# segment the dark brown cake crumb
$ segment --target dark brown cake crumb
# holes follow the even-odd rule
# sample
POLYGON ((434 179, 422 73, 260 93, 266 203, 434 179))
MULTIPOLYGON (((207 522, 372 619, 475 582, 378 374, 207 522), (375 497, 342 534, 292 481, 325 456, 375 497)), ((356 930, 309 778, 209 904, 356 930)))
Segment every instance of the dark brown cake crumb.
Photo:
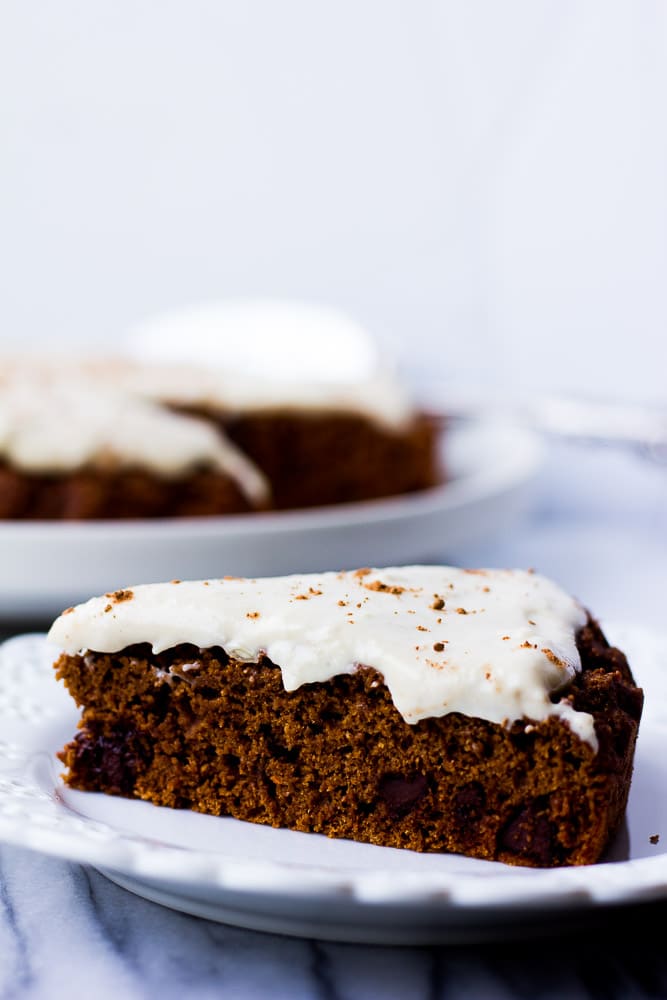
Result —
POLYGON ((649 840, 652 845, 656 845, 658 844, 660 839, 660 835, 658 834, 654 834, 649 837, 649 840))
POLYGON ((70 520, 150 518, 159 517, 188 517, 247 512, 256 508, 227 475, 211 470, 195 470, 179 478, 162 478, 147 471, 136 469, 83 469, 67 475, 29 473, 13 468, 0 460, 0 519, 49 520, 70 520))
POLYGON ((380 674, 370 667, 286 692, 280 670, 264 656, 258 664, 235 660, 218 647, 204 650, 185 644, 155 655, 147 644, 129 647, 116 654, 61 655, 56 671, 84 711, 78 735, 60 754, 70 787, 136 797, 157 804, 418 851, 447 851, 528 866, 577 865, 598 861, 624 814, 642 700, 622 652, 609 646, 596 623, 590 621, 576 637, 583 665, 568 694, 575 709, 593 714, 599 746, 597 753, 556 716, 541 722, 523 720, 506 727, 455 713, 409 725, 399 715, 380 674))
POLYGON ((303 413, 286 411, 261 414, 223 414, 198 410, 195 414, 217 421, 229 438, 259 467, 271 484, 274 506, 280 510, 358 501, 412 492, 434 486, 446 478, 439 460, 437 444, 443 421, 424 414, 418 415, 407 428, 395 431, 358 415, 335 412, 303 413))

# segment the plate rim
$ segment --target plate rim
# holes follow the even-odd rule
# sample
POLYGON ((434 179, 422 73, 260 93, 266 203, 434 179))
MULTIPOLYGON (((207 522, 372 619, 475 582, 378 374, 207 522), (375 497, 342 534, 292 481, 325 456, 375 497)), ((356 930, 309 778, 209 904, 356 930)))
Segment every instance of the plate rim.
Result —
MULTIPOLYGON (((51 744, 33 749, 23 766, 33 767, 34 760, 45 758, 49 769, 48 790, 39 793, 57 813, 64 827, 28 826, 2 811, 2 804, 12 800, 12 786, 0 780, 0 839, 76 862, 115 871, 135 879, 157 879, 173 891, 197 886, 224 892, 258 893, 273 898, 287 894, 294 900, 342 900, 354 905, 419 906, 468 910, 476 908, 524 909, 539 902, 541 908, 639 902, 667 897, 667 847, 654 855, 572 868, 546 869, 514 868, 490 861, 488 871, 401 872, 391 868, 346 869, 344 865, 298 863, 282 860, 259 861, 217 852, 158 843, 152 837, 126 832, 74 810, 62 797, 51 744)), ((42 635, 16 636, 0 646, 0 656, 41 657, 41 677, 49 676, 53 648, 42 635)), ((667 648, 667 635, 645 627, 629 626, 622 633, 640 635, 656 648, 667 648)), ((667 716, 645 719, 644 727, 663 735, 667 723, 667 716)), ((640 682, 652 682, 649 660, 638 670, 640 682)), ((69 698, 54 679, 53 690, 61 700, 69 698)), ((3 779, 4 750, 0 750, 0 779, 3 779)))

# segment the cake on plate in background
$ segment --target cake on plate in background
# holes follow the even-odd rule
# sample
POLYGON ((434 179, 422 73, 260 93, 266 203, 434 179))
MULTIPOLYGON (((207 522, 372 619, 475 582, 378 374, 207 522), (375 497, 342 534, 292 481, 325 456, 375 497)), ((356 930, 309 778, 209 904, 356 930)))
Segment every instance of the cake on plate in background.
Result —
POLYGON ((114 519, 156 517, 185 517, 290 509, 368 500, 426 489, 444 480, 439 453, 440 422, 415 408, 399 380, 385 371, 374 371, 353 382, 273 379, 267 374, 246 375, 215 364, 144 361, 121 357, 78 359, 7 359, 0 363, 0 519, 114 519))

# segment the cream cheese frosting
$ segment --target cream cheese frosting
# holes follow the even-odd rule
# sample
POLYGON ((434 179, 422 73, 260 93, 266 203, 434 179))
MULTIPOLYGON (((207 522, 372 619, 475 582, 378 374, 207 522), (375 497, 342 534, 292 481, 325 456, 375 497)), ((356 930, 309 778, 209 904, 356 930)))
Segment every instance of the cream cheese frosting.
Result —
POLYGON ((575 711, 565 694, 581 665, 574 637, 588 617, 581 605, 548 579, 524 570, 467 570, 437 566, 417 566, 258 579, 235 578, 145 585, 95 598, 63 613, 53 625, 48 638, 71 655, 86 650, 110 654, 137 643, 149 643, 156 653, 187 642, 201 648, 222 647, 233 657, 255 662, 263 652, 281 668, 284 686, 288 691, 369 665, 382 674, 395 706, 407 723, 456 712, 504 725, 523 718, 538 722, 554 717, 564 720, 581 739, 598 748, 592 715, 575 711))
POLYGON ((235 414, 276 412, 329 412, 358 415, 390 429, 401 430, 414 419, 415 413, 406 393, 390 373, 379 371, 360 381, 334 382, 279 379, 273 380, 264 376, 252 376, 215 367, 179 366, 169 364, 127 365, 121 373, 122 363, 118 370, 121 384, 133 392, 147 398, 177 406, 200 408, 235 414))
POLYGON ((172 412, 152 402, 113 388, 110 384, 71 373, 65 379, 53 371, 20 369, 0 378, 0 456, 25 472, 56 473, 88 467, 100 468, 139 467, 166 477, 177 477, 201 465, 229 475, 252 502, 260 503, 268 498, 268 487, 262 472, 228 440, 208 422, 172 412))
POLYGON ((126 332, 122 342, 129 357, 149 363, 135 366, 130 373, 142 391, 161 400, 240 413, 282 410, 340 412, 359 415, 384 426, 402 428, 414 417, 414 410, 392 370, 390 356, 361 324, 337 309, 312 303, 261 298, 202 302, 149 317, 126 332))
POLYGON ((88 385, 92 388, 100 387, 150 402, 185 408, 199 409, 224 414, 242 414, 280 412, 305 413, 336 413, 358 415, 396 432, 407 428, 415 416, 415 409, 403 387, 392 373, 383 369, 371 372, 363 379, 324 381, 267 377, 228 370, 218 364, 209 366, 153 362, 144 363, 120 356, 77 358, 56 355, 39 359, 14 355, 0 360, 0 393, 4 394, 13 383, 25 383, 37 379, 44 383, 88 385))

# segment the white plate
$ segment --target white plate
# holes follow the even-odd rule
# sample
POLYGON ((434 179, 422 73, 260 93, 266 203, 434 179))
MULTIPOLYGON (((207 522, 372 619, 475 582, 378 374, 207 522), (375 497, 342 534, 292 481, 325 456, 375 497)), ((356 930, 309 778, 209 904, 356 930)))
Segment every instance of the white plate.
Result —
POLYGON ((593 907, 667 897, 667 677, 664 670, 667 639, 644 631, 612 629, 609 636, 627 650, 647 697, 626 824, 605 863, 575 869, 531 870, 448 855, 426 855, 258 826, 227 818, 210 817, 96 794, 74 792, 63 787, 54 754, 74 733, 78 714, 64 690, 54 681, 51 663, 53 652, 42 637, 26 636, 8 641, 0 650, 0 839, 100 868, 115 881, 141 895, 189 913, 250 928, 334 940, 411 944, 505 936, 537 921, 581 919, 593 907))
POLYGON ((446 461, 452 480, 445 485, 419 493, 382 500, 299 511, 206 518, 92 522, 0 522, 0 619, 54 616, 65 607, 104 592, 139 583, 233 575, 255 576, 336 569, 362 565, 392 565, 443 557, 448 549, 500 530, 527 506, 529 487, 541 463, 542 443, 533 433, 519 427, 478 422, 446 434, 446 461))

